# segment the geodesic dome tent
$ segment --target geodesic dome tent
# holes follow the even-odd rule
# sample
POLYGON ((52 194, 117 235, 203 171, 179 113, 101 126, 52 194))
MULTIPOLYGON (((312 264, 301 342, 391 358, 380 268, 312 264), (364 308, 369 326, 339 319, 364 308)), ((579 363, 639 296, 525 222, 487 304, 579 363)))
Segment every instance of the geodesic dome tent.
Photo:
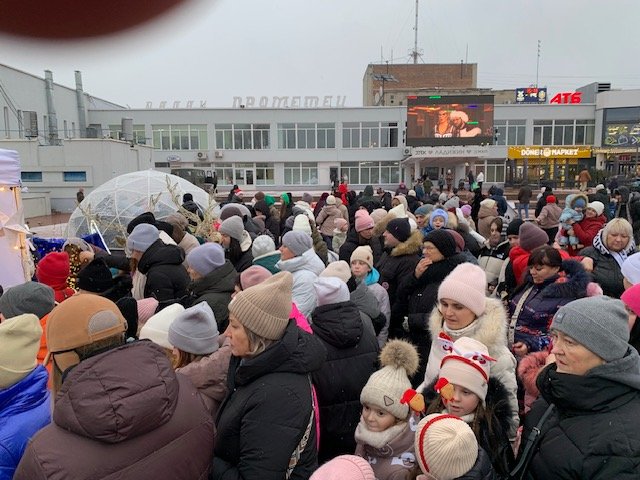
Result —
POLYGON ((123 248, 125 243, 126 227, 131 220, 144 212, 152 211, 157 219, 162 219, 178 210, 178 206, 182 203, 182 196, 186 193, 191 193, 195 202, 205 209, 209 207, 209 195, 204 190, 177 176, 152 170, 146 170, 121 175, 105 183, 87 195, 83 201, 73 212, 68 222, 67 237, 80 237, 95 232, 96 226, 103 236, 106 245, 110 248, 123 248), (172 193, 177 197, 176 202, 172 198, 172 193))

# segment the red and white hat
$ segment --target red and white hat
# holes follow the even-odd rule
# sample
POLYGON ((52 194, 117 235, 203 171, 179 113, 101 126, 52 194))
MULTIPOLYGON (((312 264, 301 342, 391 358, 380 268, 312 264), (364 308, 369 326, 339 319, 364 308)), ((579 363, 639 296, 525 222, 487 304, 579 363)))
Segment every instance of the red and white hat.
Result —
POLYGON ((487 392, 490 373, 490 363, 496 361, 489 354, 486 346, 477 340, 467 337, 462 337, 453 342, 445 334, 441 334, 438 339, 439 347, 443 349, 446 353, 441 363, 439 379, 436 385, 436 390, 446 400, 450 399, 452 389, 451 384, 460 386, 476 394, 484 405, 487 392))

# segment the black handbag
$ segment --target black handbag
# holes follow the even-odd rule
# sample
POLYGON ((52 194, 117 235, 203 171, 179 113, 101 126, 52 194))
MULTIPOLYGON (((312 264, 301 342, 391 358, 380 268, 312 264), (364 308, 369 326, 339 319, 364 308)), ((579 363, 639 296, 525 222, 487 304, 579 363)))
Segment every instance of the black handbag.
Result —
POLYGON ((544 424, 555 408, 555 404, 550 404, 535 427, 530 431, 521 455, 516 465, 509 474, 509 480, 530 480, 532 477, 528 470, 536 448, 541 438, 542 428, 544 424))

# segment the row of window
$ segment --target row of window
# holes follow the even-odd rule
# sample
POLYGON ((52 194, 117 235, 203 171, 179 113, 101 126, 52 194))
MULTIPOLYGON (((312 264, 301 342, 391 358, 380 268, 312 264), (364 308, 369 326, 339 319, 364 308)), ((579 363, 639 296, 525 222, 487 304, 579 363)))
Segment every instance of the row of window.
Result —
MULTIPOLYGON (((533 145, 592 145, 594 141, 595 127, 595 120, 534 120, 533 125, 533 145)), ((495 120, 494 125, 496 129, 496 145, 526 145, 525 137, 526 125, 526 120, 495 120)))
MULTIPOLYGON (((258 186, 275 185, 275 168, 273 164, 263 163, 235 163, 230 165, 216 166, 210 173, 215 172, 220 184, 256 185, 258 186)), ((340 166, 341 177, 347 176, 350 183, 372 184, 387 183, 400 183, 400 162, 380 162, 342 162, 340 166)), ((291 185, 315 185, 319 184, 318 175, 318 162, 297 162, 295 163, 288 163, 284 165, 284 184, 291 185)), ((164 167, 156 162, 156 167, 164 167)))
MULTIPOLYGON (((64 182, 87 182, 87 175, 86 171, 66 171, 62 173, 64 182)), ((39 171, 21 171, 21 178, 22 182, 43 182, 43 172, 39 171)))
MULTIPOLYGON (((336 149, 336 123, 278 123, 277 128, 277 149, 336 149)), ((214 124, 215 148, 223 150, 255 150, 271 148, 270 124, 214 124)), ((344 122, 342 148, 390 148, 398 146, 398 122, 344 122)), ((203 124, 188 124, 186 125, 152 125, 152 139, 154 148, 162 150, 209 150, 207 126, 203 124)), ((134 138, 137 143, 146 144, 144 125, 133 125, 134 138)), ((109 125, 109 136, 116 139, 122 139, 121 125, 109 125)))

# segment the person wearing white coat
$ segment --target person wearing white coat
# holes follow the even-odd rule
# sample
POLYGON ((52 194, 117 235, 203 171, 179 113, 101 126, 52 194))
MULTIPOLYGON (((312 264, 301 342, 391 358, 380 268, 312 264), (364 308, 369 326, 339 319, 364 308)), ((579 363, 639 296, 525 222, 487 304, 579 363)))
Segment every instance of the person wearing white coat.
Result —
POLYGON ((316 295, 313 286, 320 273, 325 269, 325 265, 314 251, 311 237, 306 232, 294 230, 286 233, 283 237, 280 249, 282 259, 276 263, 276 268, 282 271, 289 271, 293 276, 293 283, 292 298, 298 309, 305 317, 309 317, 316 306, 316 295))
POLYGON ((442 360, 453 342, 463 336, 475 339, 487 346, 490 356, 497 361, 491 365, 491 376, 499 380, 507 388, 511 413, 511 417, 509 434, 511 441, 515 439, 517 429, 519 425, 516 372, 516 360, 507 345, 507 323, 505 310, 501 301, 486 297, 486 275, 479 266, 468 263, 464 263, 457 266, 445 279, 441 284, 438 291, 438 308, 433 308, 428 325, 432 340, 424 381, 417 390, 422 391, 437 378, 442 360))

